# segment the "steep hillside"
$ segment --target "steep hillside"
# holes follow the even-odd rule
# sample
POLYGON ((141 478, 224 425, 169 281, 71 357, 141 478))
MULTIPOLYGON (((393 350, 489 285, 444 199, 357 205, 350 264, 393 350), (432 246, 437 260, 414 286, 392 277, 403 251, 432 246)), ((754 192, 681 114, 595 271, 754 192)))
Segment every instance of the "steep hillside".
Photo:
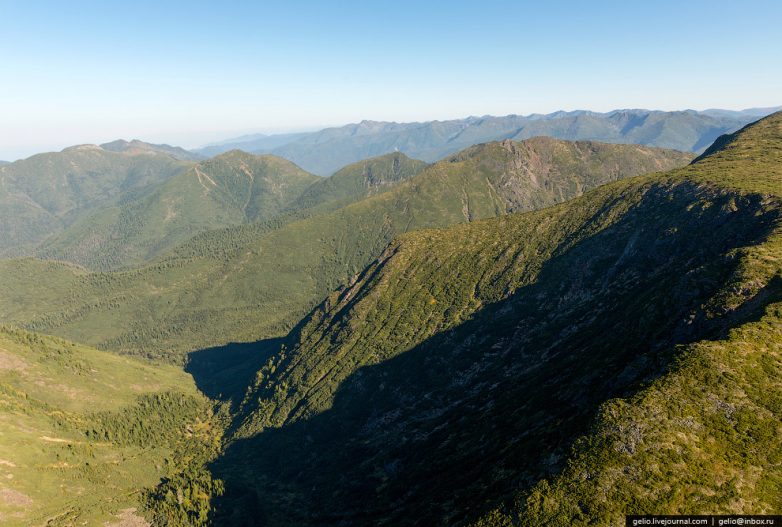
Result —
POLYGON ((288 161, 272 156, 256 156, 238 151, 233 151, 194 165, 190 169, 170 178, 147 195, 116 207, 104 209, 78 222, 39 249, 37 255, 44 258, 65 260, 94 269, 107 270, 138 265, 146 262, 203 231, 265 220, 278 214, 289 206, 309 187, 321 179, 307 173, 288 161))
POLYGON ((520 143, 506 142, 478 146, 432 166, 394 188, 329 213, 298 219, 290 217, 250 226, 211 232, 194 238, 154 265, 126 272, 91 273, 63 264, 29 259, 0 262, 0 319, 116 351, 181 359, 181 352, 237 341, 251 341, 285 334, 313 305, 376 258, 396 234, 425 227, 442 226, 551 205, 606 182, 685 164, 691 156, 677 152, 588 142, 572 143, 542 138, 520 143))
POLYGON ((116 152, 129 153, 139 153, 154 152, 166 154, 177 159, 191 161, 197 161, 205 158, 202 155, 177 147, 165 144, 153 144, 144 142, 136 139, 129 141, 120 139, 112 142, 106 143, 100 145, 104 150, 116 152))
POLYGON ((328 203, 334 208, 389 190, 394 186, 420 173, 427 167, 427 163, 410 158, 401 153, 397 152, 360 161, 342 168, 329 177, 322 179, 307 189, 302 194, 294 203, 295 209, 309 209, 328 203))
POLYGON ((602 113, 586 111, 560 112, 545 115, 535 114, 527 116, 510 115, 501 117, 487 116, 445 121, 414 123, 400 123, 367 121, 305 134, 291 135, 278 144, 273 143, 274 136, 260 138, 257 142, 252 138, 241 138, 208 151, 213 153, 234 148, 261 153, 273 153, 292 161, 316 174, 327 175, 342 166, 367 157, 400 151, 414 158, 432 162, 476 144, 507 139, 520 140, 537 136, 548 136, 569 140, 592 140, 626 144, 641 144, 687 151, 700 152, 722 134, 734 131, 759 117, 772 113, 775 109, 758 109, 741 112, 719 111, 697 112, 692 110, 668 112, 633 109, 602 113))
MULTIPOLYGON (((0 524, 10 526, 48 525, 52 526, 120 524, 123 519, 130 525, 148 525, 141 515, 150 514, 144 506, 145 489, 156 487, 162 477, 174 477, 195 455, 201 463, 211 456, 219 440, 219 427, 214 427, 209 403, 196 389, 190 377, 176 368, 165 366, 152 366, 61 340, 7 328, 0 328, 0 481, 0 524)), ((194 496, 190 511, 197 516, 197 509, 208 510, 208 502, 194 496)))
POLYGON ((724 140, 694 164, 681 170, 611 183, 557 207, 437 230, 407 233, 390 245, 381 257, 309 315, 259 371, 243 402, 228 450, 212 469, 226 484, 226 494, 214 516, 229 525, 251 516, 269 525, 449 525, 480 518, 481 525, 624 525, 624 513, 766 513, 782 511, 782 404, 780 328, 782 324, 782 114, 776 114, 724 140))
MULTIPOLYGON (((516 497, 517 506, 491 512, 480 525, 509 525, 515 516, 522 525, 569 521, 572 525, 603 524, 620 525, 626 510, 649 511, 732 513, 747 512, 779 514, 782 509, 782 474, 780 468, 782 437, 782 335, 782 232, 776 223, 763 244, 741 252, 733 282, 725 285, 720 296, 709 308, 732 319, 711 337, 679 348, 677 360, 662 377, 644 385, 633 395, 603 403, 587 434, 575 443, 565 469, 516 497)), ((684 173, 699 184, 718 185, 775 201, 782 195, 782 114, 777 113, 717 142, 684 173)))
POLYGON ((118 153, 105 150, 95 145, 83 145, 66 149, 61 152, 41 154, 0 167, 0 221, 4 225, 0 235, 0 256, 4 257, 27 254, 43 240, 98 209, 142 196, 152 187, 165 181, 188 167, 190 163, 178 160, 168 155, 151 151, 138 153, 118 153))

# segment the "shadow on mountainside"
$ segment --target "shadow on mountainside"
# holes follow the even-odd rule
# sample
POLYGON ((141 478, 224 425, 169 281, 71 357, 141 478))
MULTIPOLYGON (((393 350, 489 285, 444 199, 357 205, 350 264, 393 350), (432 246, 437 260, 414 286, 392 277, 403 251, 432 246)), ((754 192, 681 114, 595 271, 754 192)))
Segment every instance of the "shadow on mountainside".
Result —
MULTIPOLYGON (((453 525, 475 517, 561 469, 575 440, 586 432, 600 405, 609 399, 629 395, 667 370, 679 344, 723 336, 726 328, 758 316, 767 304, 782 299, 780 279, 774 280, 736 311, 708 312, 703 306, 733 280, 740 261, 734 250, 764 241, 778 221, 777 209, 763 210, 760 196, 743 196, 737 211, 731 209, 736 197, 725 193, 709 196, 709 206, 691 207, 693 196, 663 189, 648 195, 610 226, 560 250, 545 263, 536 281, 474 314, 471 319, 382 362, 357 369, 336 389, 331 407, 321 413, 233 442, 209 469, 226 484, 226 495, 216 500, 213 518, 217 525, 453 525)), ((208 349, 204 356, 216 360, 218 351, 208 349)), ((200 381, 214 393, 217 386, 200 381)))
POLYGON ((252 384, 256 373, 272 355, 278 352, 283 341, 282 337, 250 343, 230 343, 224 346, 209 348, 189 353, 185 369, 187 373, 191 374, 199 390, 212 400, 229 403, 233 411, 236 409, 244 396, 247 388, 252 384))

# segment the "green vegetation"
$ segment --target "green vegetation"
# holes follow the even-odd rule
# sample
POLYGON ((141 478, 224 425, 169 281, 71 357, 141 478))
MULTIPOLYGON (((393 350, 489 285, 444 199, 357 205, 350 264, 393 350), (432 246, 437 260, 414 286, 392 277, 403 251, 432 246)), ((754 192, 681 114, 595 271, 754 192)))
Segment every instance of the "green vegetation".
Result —
POLYGON ((433 525, 475 521, 480 525, 622 525, 624 513, 766 513, 782 511, 782 401, 779 390, 782 367, 782 114, 777 114, 729 138, 692 166, 664 174, 639 177, 606 185, 564 204, 539 211, 402 235, 372 264, 305 318, 258 372, 237 413, 224 454, 211 465, 213 476, 225 482, 225 495, 215 501, 214 521, 239 525, 245 513, 270 525, 433 525))
MULTIPOLYGON (((331 200, 255 225, 200 234, 154 264, 139 269, 109 273, 89 273, 67 264, 29 259, 0 262, 0 320, 16 323, 32 330, 55 334, 121 353, 181 360, 183 352, 238 341, 251 341, 283 335, 322 298, 371 263, 397 234, 415 229, 442 226, 552 205, 609 181, 683 165, 691 158, 688 154, 640 147, 583 142, 575 143, 539 138, 519 143, 508 142, 479 145, 410 177, 421 165, 393 154, 359 167, 349 167, 339 179, 339 187, 357 197, 365 185, 372 196, 330 212, 331 200), (410 178, 378 194, 381 183, 410 178), (386 169, 376 168, 381 161, 386 169)), ((323 193, 334 191, 325 181, 323 193)))
MULTIPOLYGON (((1 328, 0 334, 0 523, 11 526, 48 525, 102 525, 106 521, 165 513, 147 494, 163 479, 174 481, 182 473, 194 470, 214 455, 219 444, 221 426, 213 415, 209 401, 198 392, 189 376, 174 367, 149 365, 61 340, 10 328, 1 328)), ((211 482, 209 497, 199 495, 201 509, 208 508, 208 498, 219 493, 220 482, 211 482)), ((176 514, 187 512, 188 502, 183 501, 176 514)))
POLYGON ((45 239, 98 210, 144 195, 157 185, 190 166, 189 162, 179 160, 167 154, 150 149, 139 152, 118 153, 105 150, 95 145, 83 145, 66 149, 61 152, 41 154, 0 167, 0 218, 3 228, 0 232, 0 256, 7 257, 29 254, 45 239))
POLYGON ((274 136, 246 137, 218 146, 203 148, 202 153, 212 155, 232 149, 239 149, 256 153, 271 153, 283 157, 316 174, 326 176, 344 165, 366 158, 400 150, 413 158, 434 162, 476 144, 509 139, 517 141, 540 136, 569 140, 590 140, 621 144, 637 144, 688 151, 701 152, 722 134, 734 131, 767 113, 763 112, 689 111, 664 112, 635 109, 599 113, 587 111, 557 112, 547 115, 520 115, 471 117, 457 120, 408 123, 366 121, 309 133, 274 136))
MULTIPOLYGON (((713 338, 695 342, 677 350, 677 359, 665 374, 629 396, 604 402, 588 433, 575 443, 566 466, 555 478, 542 480, 530 491, 521 494, 506 513, 496 510, 481 525, 519 524, 529 526, 565 522, 574 525, 623 525, 624 514, 663 511, 667 513, 778 513, 782 510, 782 383, 782 283, 782 232, 778 223, 762 245, 743 251, 735 276, 708 309, 733 315, 732 326, 724 329, 713 338), (749 298, 743 318, 734 315, 742 310, 741 297, 749 298)), ((776 114, 720 140, 683 173, 689 180, 750 192, 758 192, 775 205, 782 194, 782 114, 776 114)))
POLYGON ((139 200, 128 201, 117 207, 104 209, 74 224, 59 236, 43 245, 36 253, 41 257, 68 261, 94 269, 107 270, 138 265, 147 262, 201 232, 236 225, 266 220, 275 216, 285 209, 309 187, 320 180, 289 162, 273 156, 255 156, 238 151, 233 151, 192 166, 189 170, 170 178, 139 200))
POLYGON ((161 525, 511 525, 622 525, 625 512, 779 512, 782 493, 782 384, 782 113, 725 138, 689 166, 686 154, 638 147, 545 139, 477 145, 428 167, 397 154, 370 160, 307 186, 258 222, 199 233, 144 268, 94 273, 72 264, 27 258, 0 262, 0 319, 129 354, 180 362, 190 350, 186 368, 207 400, 184 373, 170 366, 147 364, 16 329, 0 331, 0 401, 6 408, 0 450, 12 454, 0 473, 0 519, 12 523, 86 523, 140 516, 161 525), (260 342, 202 349, 239 340, 260 342))
POLYGON ((309 188, 295 201, 294 209, 312 209, 318 207, 323 208, 327 203, 331 210, 373 195, 381 193, 410 178, 417 175, 427 167, 427 163, 407 157, 403 154, 397 152, 351 164, 342 168, 331 176, 320 180, 309 188))

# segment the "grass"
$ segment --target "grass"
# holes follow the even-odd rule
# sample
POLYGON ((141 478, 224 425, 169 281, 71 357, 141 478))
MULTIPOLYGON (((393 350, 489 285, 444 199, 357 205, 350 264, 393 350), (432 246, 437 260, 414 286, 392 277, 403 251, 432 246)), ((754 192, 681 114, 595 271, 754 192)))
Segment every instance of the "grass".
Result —
POLYGON ((336 525, 343 524, 612 525, 626 512, 779 512, 782 478, 780 374, 782 114, 736 134, 689 168, 631 178, 631 173, 680 164, 683 156, 635 147, 538 140, 477 146, 435 165, 389 190, 340 208, 202 236, 153 266, 123 272, 92 273, 68 264, 28 259, 0 263, 0 315, 5 319, 91 341, 118 351, 174 360, 192 346, 281 334, 328 289, 345 283, 299 322, 286 338, 249 346, 204 352, 188 366, 198 384, 223 401, 215 415, 184 373, 13 329, 0 333, 6 369, 0 371, 0 399, 7 409, 0 445, 14 456, 0 467, 13 477, 0 480, 3 521, 25 524, 52 518, 61 523, 102 522, 131 508, 162 525, 263 523, 267 525, 336 525))
POLYGON ((120 514, 141 516, 145 489, 156 486, 164 475, 178 472, 187 461, 180 451, 206 451, 219 440, 218 428, 213 428, 210 405, 195 387, 190 377, 175 367, 149 365, 58 339, 4 327, 0 332, 0 462, 0 522, 8 526, 97 524, 116 519, 120 514))
MULTIPOLYGON (((637 513, 779 514, 782 509, 782 440, 782 386, 779 381, 782 370, 782 305, 779 301, 782 275, 782 234, 778 225, 763 244, 742 251, 734 278, 707 308, 713 313, 741 313, 743 296, 746 302, 743 316, 732 315, 735 323, 712 337, 676 349, 677 357, 665 374, 627 397, 612 399, 602 405, 588 432, 575 443, 562 473, 539 481, 531 490, 519 494, 514 503, 492 511, 477 523, 482 526, 556 524, 566 522, 571 525, 624 525, 624 514, 637 513)), ((760 195, 770 204, 782 196, 782 115, 776 114, 720 140, 695 163, 677 175, 713 187, 760 195)))

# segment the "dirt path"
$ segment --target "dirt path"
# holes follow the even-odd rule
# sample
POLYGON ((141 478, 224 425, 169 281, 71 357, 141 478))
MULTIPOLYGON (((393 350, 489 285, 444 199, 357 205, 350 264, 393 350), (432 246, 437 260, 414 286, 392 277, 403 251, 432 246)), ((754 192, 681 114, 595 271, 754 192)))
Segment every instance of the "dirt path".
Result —
POLYGON ((136 508, 128 508, 130 509, 125 509, 119 512, 117 516, 118 521, 114 522, 108 522, 104 523, 105 527, 150 527, 150 523, 142 517, 136 514, 136 508))

